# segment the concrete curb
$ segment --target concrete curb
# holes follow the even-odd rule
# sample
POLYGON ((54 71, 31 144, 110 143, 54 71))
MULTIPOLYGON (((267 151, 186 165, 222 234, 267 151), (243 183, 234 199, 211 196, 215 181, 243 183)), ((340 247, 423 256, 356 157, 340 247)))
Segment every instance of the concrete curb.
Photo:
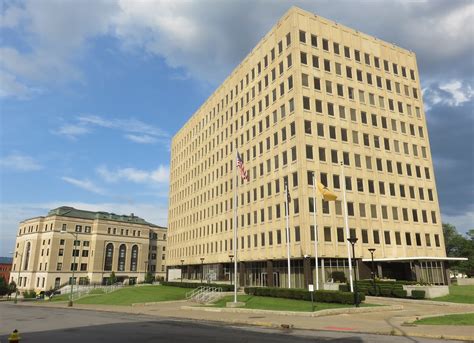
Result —
POLYGON ((378 297, 370 296, 366 296, 366 302, 370 303, 372 301, 377 301, 379 300, 384 301, 406 303, 417 304, 421 304, 440 306, 458 306, 473 307, 473 304, 461 303, 445 302, 429 300, 420 300, 410 299, 396 298, 378 297))
MULTIPOLYGON (((136 307, 151 306, 163 304, 174 303, 181 303, 189 301, 187 300, 171 300, 169 301, 150 302, 142 303, 135 303, 131 304, 132 307, 136 307)), ((124 305, 127 306, 129 305, 124 305)))
MULTIPOLYGON (((474 308, 472 311, 462 312, 449 313, 439 314, 427 315, 417 316, 418 319, 414 319, 414 321, 418 320, 419 319, 432 318, 448 316, 453 315, 471 314, 472 312, 474 315, 474 308)), ((417 325, 425 325, 423 324, 414 324, 417 325)))
POLYGON ((264 310, 254 309, 232 308, 216 308, 208 307, 186 306, 181 306, 181 309, 186 310, 227 313, 236 313, 261 314, 287 316, 312 317, 317 317, 335 315, 341 314, 362 313, 393 311, 403 310, 403 305, 391 305, 389 306, 381 306, 352 308, 330 309, 323 310, 310 313, 311 312, 282 311, 264 310))

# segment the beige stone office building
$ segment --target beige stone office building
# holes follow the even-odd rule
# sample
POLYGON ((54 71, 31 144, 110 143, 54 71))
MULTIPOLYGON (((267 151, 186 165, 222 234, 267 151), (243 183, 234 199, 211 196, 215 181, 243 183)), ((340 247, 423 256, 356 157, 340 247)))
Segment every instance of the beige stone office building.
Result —
POLYGON ((147 270, 154 274, 157 278, 165 276, 166 237, 167 229, 150 223, 134 215, 117 215, 112 213, 87 211, 68 207, 60 207, 50 211, 47 215, 25 220, 20 223, 16 243, 10 280, 15 281, 21 290, 48 290, 70 282, 74 269, 76 284, 99 283, 105 284, 113 270, 119 281, 126 281, 131 284, 144 280, 147 270))
POLYGON ((292 286, 302 287, 315 277, 313 221, 312 173, 339 196, 336 202, 323 202, 319 196, 316 205, 320 281, 328 280, 334 270, 348 270, 341 187, 346 184, 350 233, 358 238, 355 250, 360 277, 370 277, 370 248, 376 248, 374 256, 380 277, 423 280, 441 284, 447 282, 444 267, 445 251, 435 179, 415 53, 297 8, 291 8, 179 131, 172 140, 168 247, 167 266, 174 267, 184 266, 184 277, 200 278, 202 268, 205 278, 224 280, 230 277, 233 233, 233 177, 236 148, 242 156, 250 177, 249 182, 238 179, 238 244, 240 285, 287 286, 287 258, 284 185, 288 181, 291 197, 289 223, 292 286), (341 177, 341 163, 344 169, 345 181, 341 177))

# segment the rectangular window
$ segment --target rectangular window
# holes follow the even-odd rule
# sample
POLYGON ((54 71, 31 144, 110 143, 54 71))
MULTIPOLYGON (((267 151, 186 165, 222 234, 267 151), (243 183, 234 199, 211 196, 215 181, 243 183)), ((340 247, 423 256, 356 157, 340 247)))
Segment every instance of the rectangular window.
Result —
POLYGON ((344 241, 344 229, 342 227, 338 227, 337 230, 337 242, 343 243, 344 241))
POLYGON ((362 243, 366 243, 365 244, 369 243, 368 238, 368 231, 367 229, 363 229, 361 230, 362 234, 362 243))
POLYGON ((324 238, 325 242, 331 242, 331 228, 326 226, 324 228, 324 238))
POLYGON ((373 232, 373 236, 374 244, 380 244, 379 230, 378 232, 378 230, 374 230, 373 232))
POLYGON ((384 231, 384 236, 385 244, 390 245, 391 243, 390 235, 390 231, 384 231))

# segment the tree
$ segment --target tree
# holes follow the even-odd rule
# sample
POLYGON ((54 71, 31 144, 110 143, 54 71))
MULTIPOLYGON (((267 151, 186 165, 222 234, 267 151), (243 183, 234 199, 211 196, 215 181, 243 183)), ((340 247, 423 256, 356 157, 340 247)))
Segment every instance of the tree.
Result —
POLYGON ((114 271, 112 271, 109 277, 109 284, 113 285, 113 284, 117 283, 117 278, 114 271))
POLYGON ((12 280, 8 286, 9 290, 8 296, 9 294, 9 296, 13 293, 17 292, 17 287, 16 283, 12 280))
POLYGON ((469 259, 466 261, 457 261, 449 263, 451 268, 466 274, 470 277, 474 276, 474 230, 471 229, 466 235, 466 237, 458 233, 456 227, 448 223, 443 223, 443 231, 445 240, 446 252, 448 257, 465 257, 469 259))
POLYGON ((7 282, 2 275, 1 277, 0 275, 0 296, 3 296, 8 294, 9 292, 9 288, 7 282))
POLYGON ((150 283, 149 284, 153 283, 154 279, 154 277, 152 273, 151 272, 147 272, 147 274, 146 274, 144 282, 146 283, 150 283))

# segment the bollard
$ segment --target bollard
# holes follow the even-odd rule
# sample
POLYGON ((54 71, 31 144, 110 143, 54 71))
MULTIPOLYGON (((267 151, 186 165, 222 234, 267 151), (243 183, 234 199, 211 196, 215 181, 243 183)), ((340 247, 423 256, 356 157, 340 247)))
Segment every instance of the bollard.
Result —
POLYGON ((20 342, 21 336, 20 338, 19 333, 17 329, 16 328, 8 338, 8 342, 11 343, 15 343, 20 342))

